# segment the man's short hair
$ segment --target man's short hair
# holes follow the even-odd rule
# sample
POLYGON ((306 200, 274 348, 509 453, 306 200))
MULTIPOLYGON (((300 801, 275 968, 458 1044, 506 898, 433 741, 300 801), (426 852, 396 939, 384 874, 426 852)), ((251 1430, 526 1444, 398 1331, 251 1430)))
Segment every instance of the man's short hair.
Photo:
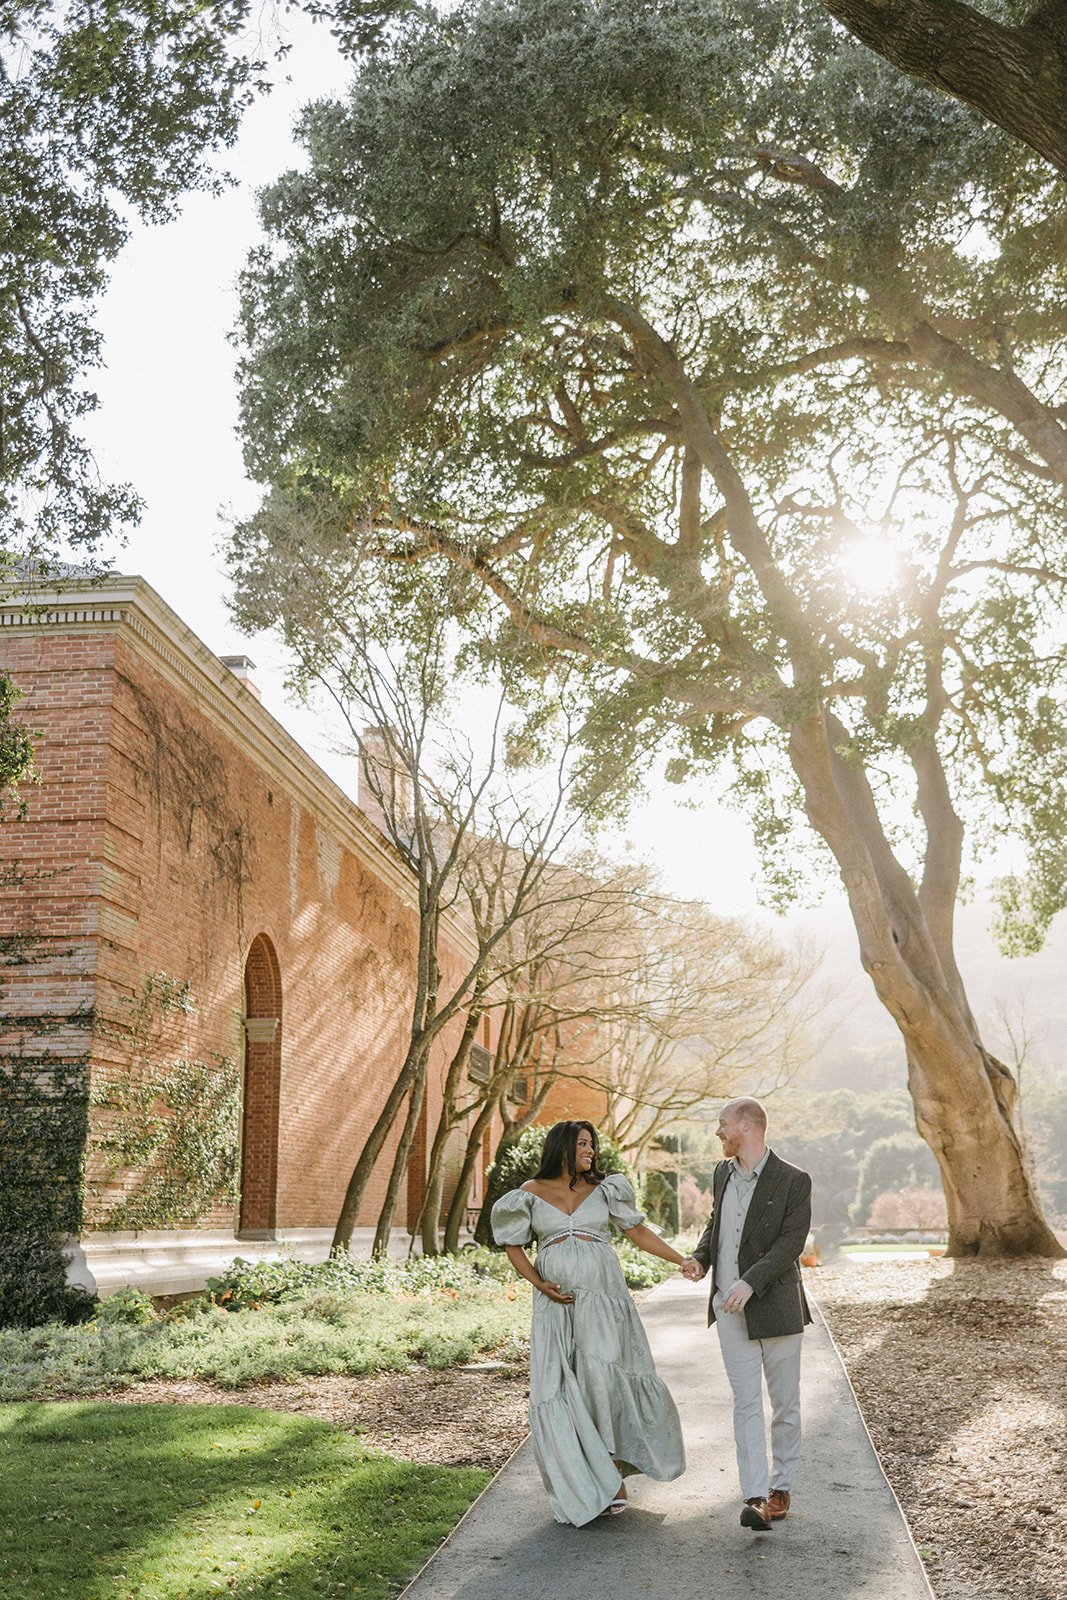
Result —
POLYGON ((761 1102, 752 1097, 740 1097, 730 1102, 722 1108, 722 1113, 731 1112, 737 1117, 756 1125, 762 1134, 766 1133, 768 1122, 767 1112, 761 1102))

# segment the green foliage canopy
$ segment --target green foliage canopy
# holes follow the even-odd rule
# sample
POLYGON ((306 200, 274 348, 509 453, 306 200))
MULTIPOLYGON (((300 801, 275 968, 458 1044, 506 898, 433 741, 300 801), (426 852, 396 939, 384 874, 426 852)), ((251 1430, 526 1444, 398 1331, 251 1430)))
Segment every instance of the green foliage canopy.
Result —
POLYGON ((0 364, 4 373, 0 436, 0 546, 34 557, 52 557, 62 541, 88 550, 110 526, 136 520, 139 502, 131 487, 100 482, 80 422, 97 404, 83 377, 100 359, 100 335, 92 323, 92 306, 128 233, 128 217, 165 220, 183 191, 220 185, 204 154, 234 141, 243 109, 262 80, 262 64, 244 44, 251 0, 32 0, 0 7, 0 364))
POLYGON ((1067 434, 1054 400, 1063 374, 1065 219, 1047 178, 992 129, 846 45, 817 6, 749 0, 671 0, 668 5, 491 0, 444 15, 418 11, 362 71, 348 102, 312 106, 300 126, 310 165, 269 188, 261 205, 267 236, 243 278, 244 426, 249 468, 269 491, 232 546, 242 620, 256 626, 284 619, 309 571, 332 578, 331 611, 359 605, 359 561, 385 563, 401 596, 419 564, 453 563, 469 584, 463 615, 492 617, 495 649, 545 681, 552 652, 567 654, 589 679, 588 746, 643 771, 651 748, 669 748, 673 777, 735 757, 737 793, 765 848, 775 894, 796 887, 798 793, 784 760, 789 734, 818 704, 828 707, 839 754, 887 798, 909 771, 925 826, 897 838, 913 871, 946 812, 928 804, 934 789, 974 808, 981 843, 1005 826, 1027 839, 1032 877, 1008 896, 1012 928, 1032 942, 1067 895, 1063 857, 1065 734, 1055 630, 1067 571, 1062 510, 1067 434), (848 579, 873 528, 898 552, 899 578, 875 593, 848 579))

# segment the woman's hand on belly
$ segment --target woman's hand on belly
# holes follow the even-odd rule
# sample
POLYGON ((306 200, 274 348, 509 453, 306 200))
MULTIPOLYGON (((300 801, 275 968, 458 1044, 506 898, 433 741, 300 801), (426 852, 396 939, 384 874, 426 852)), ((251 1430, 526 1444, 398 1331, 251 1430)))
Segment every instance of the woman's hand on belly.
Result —
POLYGON ((546 1280, 541 1280, 537 1286, 546 1297, 558 1304, 573 1304, 574 1296, 561 1288, 559 1284, 546 1280))

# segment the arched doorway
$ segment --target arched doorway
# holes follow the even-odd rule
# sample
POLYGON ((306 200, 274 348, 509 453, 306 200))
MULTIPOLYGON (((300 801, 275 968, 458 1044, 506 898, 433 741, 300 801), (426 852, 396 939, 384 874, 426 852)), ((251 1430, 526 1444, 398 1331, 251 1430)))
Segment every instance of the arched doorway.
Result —
POLYGON ((281 1060, 282 995, 279 964, 271 941, 261 933, 251 944, 244 971, 244 1010, 245 1054, 243 1095, 241 1190, 238 1232, 247 1237, 273 1237, 277 1223, 276 1213, 281 1060))

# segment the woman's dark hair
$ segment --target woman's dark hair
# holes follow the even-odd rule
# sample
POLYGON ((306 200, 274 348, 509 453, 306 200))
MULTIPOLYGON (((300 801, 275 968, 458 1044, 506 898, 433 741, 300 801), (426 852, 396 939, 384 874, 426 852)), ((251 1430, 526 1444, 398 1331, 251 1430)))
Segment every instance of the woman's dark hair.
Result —
POLYGON ((598 1167, 599 1141, 596 1129, 587 1120, 558 1122, 550 1128, 545 1137, 539 1170, 533 1175, 535 1180, 558 1178, 566 1168, 570 1176, 570 1188, 574 1188, 580 1176, 591 1185, 599 1184, 606 1175, 598 1167), (583 1130, 588 1132, 593 1142, 593 1163, 588 1173, 577 1174, 576 1148, 579 1135, 583 1130))

